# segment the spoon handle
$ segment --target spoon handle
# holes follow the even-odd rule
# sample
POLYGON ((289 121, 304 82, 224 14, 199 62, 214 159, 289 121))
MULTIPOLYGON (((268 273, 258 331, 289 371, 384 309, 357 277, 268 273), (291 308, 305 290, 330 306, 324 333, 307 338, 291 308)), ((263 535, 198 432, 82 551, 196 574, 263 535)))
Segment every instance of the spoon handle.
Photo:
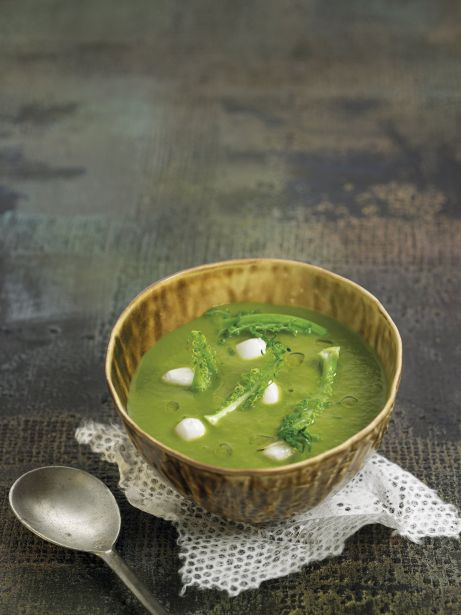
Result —
POLYGON ((151 615, 167 615, 167 613, 151 593, 139 579, 115 550, 113 549, 108 551, 95 553, 102 558, 139 600, 151 615))

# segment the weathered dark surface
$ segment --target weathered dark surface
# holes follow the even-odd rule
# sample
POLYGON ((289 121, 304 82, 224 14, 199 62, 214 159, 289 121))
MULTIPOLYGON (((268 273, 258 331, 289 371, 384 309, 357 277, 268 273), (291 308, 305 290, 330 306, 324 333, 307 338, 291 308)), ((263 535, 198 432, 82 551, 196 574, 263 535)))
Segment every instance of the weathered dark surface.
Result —
POLYGON ((0 611, 7 614, 135 614, 143 611, 99 561, 43 543, 21 528, 7 509, 7 488, 21 472, 41 464, 75 464, 99 475, 115 490, 124 515, 119 550, 172 612, 185 614, 456 613, 461 609, 459 543, 441 539, 414 546, 378 525, 365 528, 349 541, 343 555, 231 599, 217 592, 190 591, 180 599, 175 533, 171 525, 130 508, 118 490, 115 470, 75 444, 72 433, 83 416, 112 419, 101 368, 108 332, 119 311, 138 290, 159 277, 191 265, 231 257, 266 255, 297 258, 326 266, 365 285, 382 299, 401 329, 405 346, 405 371, 396 414, 382 451, 435 488, 449 501, 461 505, 459 415, 461 236, 461 11, 459 2, 224 1, 96 0, 69 2, 9 0, 0 3, 0 328, 1 576, 0 611))

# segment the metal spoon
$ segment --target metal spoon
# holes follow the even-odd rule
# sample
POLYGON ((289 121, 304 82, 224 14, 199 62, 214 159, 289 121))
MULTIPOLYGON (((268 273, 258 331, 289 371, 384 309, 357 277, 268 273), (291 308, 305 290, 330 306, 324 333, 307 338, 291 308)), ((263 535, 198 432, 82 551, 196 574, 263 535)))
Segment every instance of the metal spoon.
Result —
POLYGON ((74 468, 62 466, 47 466, 30 471, 18 478, 11 488, 9 495, 10 506, 17 517, 27 528, 42 538, 55 544, 72 549, 93 553, 105 561, 146 608, 148 612, 157 615, 166 615, 166 612, 113 548, 120 532, 121 522, 120 510, 112 493, 104 483, 87 472, 74 468))

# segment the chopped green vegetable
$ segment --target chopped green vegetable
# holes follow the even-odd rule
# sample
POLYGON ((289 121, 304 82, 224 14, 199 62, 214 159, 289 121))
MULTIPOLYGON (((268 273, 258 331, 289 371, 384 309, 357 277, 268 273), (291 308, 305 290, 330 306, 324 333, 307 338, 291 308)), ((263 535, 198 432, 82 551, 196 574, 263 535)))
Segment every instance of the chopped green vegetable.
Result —
POLYGON ((281 425, 278 431, 278 437, 286 442, 291 446, 302 452, 310 449, 313 441, 312 435, 308 430, 317 417, 329 406, 329 402, 323 402, 317 399, 304 399, 296 404, 292 412, 283 418, 281 425))
POLYGON ((199 331, 195 330, 191 332, 189 337, 192 349, 192 360, 194 368, 194 378, 192 384, 192 389, 196 391, 202 392, 208 389, 218 372, 218 368, 215 354, 213 350, 210 346, 204 334, 199 331))
POLYGON ((272 313, 244 313, 231 318, 227 318, 224 323, 224 326, 219 333, 219 340, 222 342, 230 337, 246 333, 261 337, 282 332, 292 333, 294 335, 301 333, 323 336, 327 334, 327 330, 319 325, 303 318, 284 314, 272 313))
POLYGON ((274 370, 268 369, 264 369, 262 370, 258 370, 260 373, 256 375, 252 378, 252 383, 249 395, 242 405, 242 409, 249 409, 253 407, 258 400, 262 398, 264 392, 267 387, 271 382, 274 376, 274 370))
POLYGON ((285 359, 285 355, 288 350, 282 343, 275 338, 266 340, 266 352, 270 352, 273 357, 273 368, 277 371, 282 365, 285 359))
POLYGON ((339 347, 331 347, 322 350, 319 354, 321 365, 321 383, 319 392, 316 398, 304 399, 297 403, 292 412, 284 417, 278 431, 278 437, 286 442, 291 446, 303 453, 305 449, 310 450, 315 437, 308 429, 315 421, 318 416, 326 409, 332 405, 330 399, 332 395, 340 349, 339 347))
POLYGON ((205 415, 205 419, 210 423, 215 425, 225 416, 236 409, 241 406, 247 408, 252 406, 258 397, 262 395, 261 390, 264 384, 264 377, 260 368, 254 368, 243 374, 231 393, 226 400, 223 407, 218 411, 211 415, 205 415))
POLYGON ((246 400, 249 395, 249 392, 244 394, 240 397, 229 403, 228 403, 218 411, 213 414, 209 415, 205 415, 204 417, 210 424, 215 425, 224 417, 235 410, 246 400))
POLYGON ((339 359, 340 347, 336 346, 323 349, 319 354, 321 362, 321 368, 322 372, 320 394, 322 398, 332 397, 333 391, 333 386, 336 375, 338 359, 339 359))
POLYGON ((226 400, 223 407, 213 414, 203 417, 209 422, 215 426, 221 418, 240 407, 245 410, 253 407, 258 400, 262 397, 266 388, 275 377, 283 362, 286 351, 285 346, 276 340, 271 340, 267 343, 266 350, 272 354, 272 361, 266 366, 262 368, 254 368, 243 374, 231 393, 226 400))

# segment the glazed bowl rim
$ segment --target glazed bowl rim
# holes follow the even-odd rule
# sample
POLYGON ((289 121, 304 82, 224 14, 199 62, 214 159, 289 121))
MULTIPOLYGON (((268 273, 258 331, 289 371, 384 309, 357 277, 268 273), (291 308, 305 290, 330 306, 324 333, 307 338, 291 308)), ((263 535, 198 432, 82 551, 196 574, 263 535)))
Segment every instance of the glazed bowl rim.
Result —
POLYGON ((204 264, 185 269, 159 279, 143 289, 132 299, 118 317, 111 331, 106 353, 105 364, 105 375, 107 384, 117 409, 123 420, 129 424, 131 428, 165 453, 176 458, 181 462, 191 465, 200 470, 216 474, 228 475, 263 476, 282 474, 294 471, 299 468, 304 468, 310 465, 315 466, 325 460, 335 456, 351 447, 357 442, 363 439, 377 427, 385 416, 391 413, 399 385, 402 368, 402 340, 398 329, 388 312, 381 303, 374 295, 359 284, 319 266, 293 259, 255 257, 251 258, 231 259, 204 264), (229 265, 245 265, 249 266, 263 262, 288 265, 300 265, 345 284, 368 297, 388 323, 394 335, 397 344, 396 353, 396 369, 392 382, 388 384, 388 392, 384 406, 371 422, 362 429, 340 444, 313 457, 301 461, 272 468, 228 468, 200 462, 164 444, 142 429, 129 415, 117 393, 112 381, 111 368, 114 358, 115 340, 125 322, 131 314, 135 306, 156 287, 160 288, 188 274, 201 273, 229 265))

